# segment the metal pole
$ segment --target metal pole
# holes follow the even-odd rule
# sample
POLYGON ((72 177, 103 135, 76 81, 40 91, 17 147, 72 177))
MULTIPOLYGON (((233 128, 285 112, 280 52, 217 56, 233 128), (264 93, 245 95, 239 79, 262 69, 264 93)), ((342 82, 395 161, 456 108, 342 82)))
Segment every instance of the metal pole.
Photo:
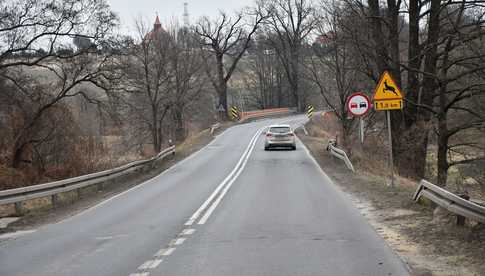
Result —
POLYGON ((359 119, 360 127, 359 126, 360 141, 362 145, 364 142, 364 122, 361 116, 359 119))
POLYGON ((392 136, 391 127, 391 122, 390 111, 388 110, 386 111, 387 119, 387 124, 389 140, 389 163, 390 175, 391 179, 390 184, 391 187, 394 187, 394 175, 393 156, 392 136))

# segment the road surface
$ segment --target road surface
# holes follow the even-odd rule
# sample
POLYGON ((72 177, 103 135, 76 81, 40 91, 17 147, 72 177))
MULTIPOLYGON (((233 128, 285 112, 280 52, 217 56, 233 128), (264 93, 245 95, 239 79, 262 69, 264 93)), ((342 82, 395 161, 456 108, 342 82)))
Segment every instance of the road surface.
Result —
POLYGON ((236 126, 225 131, 206 147, 154 178, 64 221, 42 227, 34 232, 0 244, 0 275, 117 275, 189 275, 206 276, 265 275, 409 275, 406 266, 376 233, 347 198, 318 167, 299 140, 296 151, 264 151, 264 127, 274 123, 286 122, 297 127, 306 121, 304 115, 284 118, 269 119, 236 126))

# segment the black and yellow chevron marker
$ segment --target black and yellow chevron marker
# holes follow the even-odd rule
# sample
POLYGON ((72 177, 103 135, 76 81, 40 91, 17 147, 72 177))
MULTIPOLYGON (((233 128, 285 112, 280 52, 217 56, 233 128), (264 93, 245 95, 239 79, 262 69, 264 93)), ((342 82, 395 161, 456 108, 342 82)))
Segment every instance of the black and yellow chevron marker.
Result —
POLYGON ((315 109, 312 105, 308 105, 307 110, 307 114, 308 118, 311 118, 314 114, 315 109))
POLYGON ((232 119, 236 121, 240 119, 240 113, 239 109, 235 106, 231 106, 231 108, 229 110, 229 115, 231 118, 232 119))

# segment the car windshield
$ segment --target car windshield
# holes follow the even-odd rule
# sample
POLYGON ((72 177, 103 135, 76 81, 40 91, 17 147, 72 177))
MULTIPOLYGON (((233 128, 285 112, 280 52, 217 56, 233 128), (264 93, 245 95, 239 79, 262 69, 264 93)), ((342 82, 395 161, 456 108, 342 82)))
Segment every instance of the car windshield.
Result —
POLYGON ((274 133, 286 133, 290 132, 290 128, 288 127, 271 127, 269 132, 274 133))

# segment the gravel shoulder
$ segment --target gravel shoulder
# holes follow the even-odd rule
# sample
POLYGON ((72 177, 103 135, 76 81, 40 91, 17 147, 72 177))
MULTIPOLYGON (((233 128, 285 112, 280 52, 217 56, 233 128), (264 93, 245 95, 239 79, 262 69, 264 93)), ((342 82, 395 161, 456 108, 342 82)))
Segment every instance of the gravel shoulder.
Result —
POLYGON ((325 148, 329 137, 315 137, 305 135, 302 131, 298 131, 297 135, 306 146, 322 168, 334 182, 341 189, 349 196, 360 211, 379 234, 412 269, 414 275, 433 275, 444 276, 461 275, 465 276, 478 275, 485 275, 485 235, 483 228, 475 226, 458 227, 454 225, 455 217, 445 213, 433 212, 433 207, 428 204, 422 205, 416 203, 411 199, 417 183, 399 177, 397 187, 393 188, 387 186, 387 178, 364 171, 357 166, 357 171, 354 175, 346 168, 343 162, 330 155, 325 148))

